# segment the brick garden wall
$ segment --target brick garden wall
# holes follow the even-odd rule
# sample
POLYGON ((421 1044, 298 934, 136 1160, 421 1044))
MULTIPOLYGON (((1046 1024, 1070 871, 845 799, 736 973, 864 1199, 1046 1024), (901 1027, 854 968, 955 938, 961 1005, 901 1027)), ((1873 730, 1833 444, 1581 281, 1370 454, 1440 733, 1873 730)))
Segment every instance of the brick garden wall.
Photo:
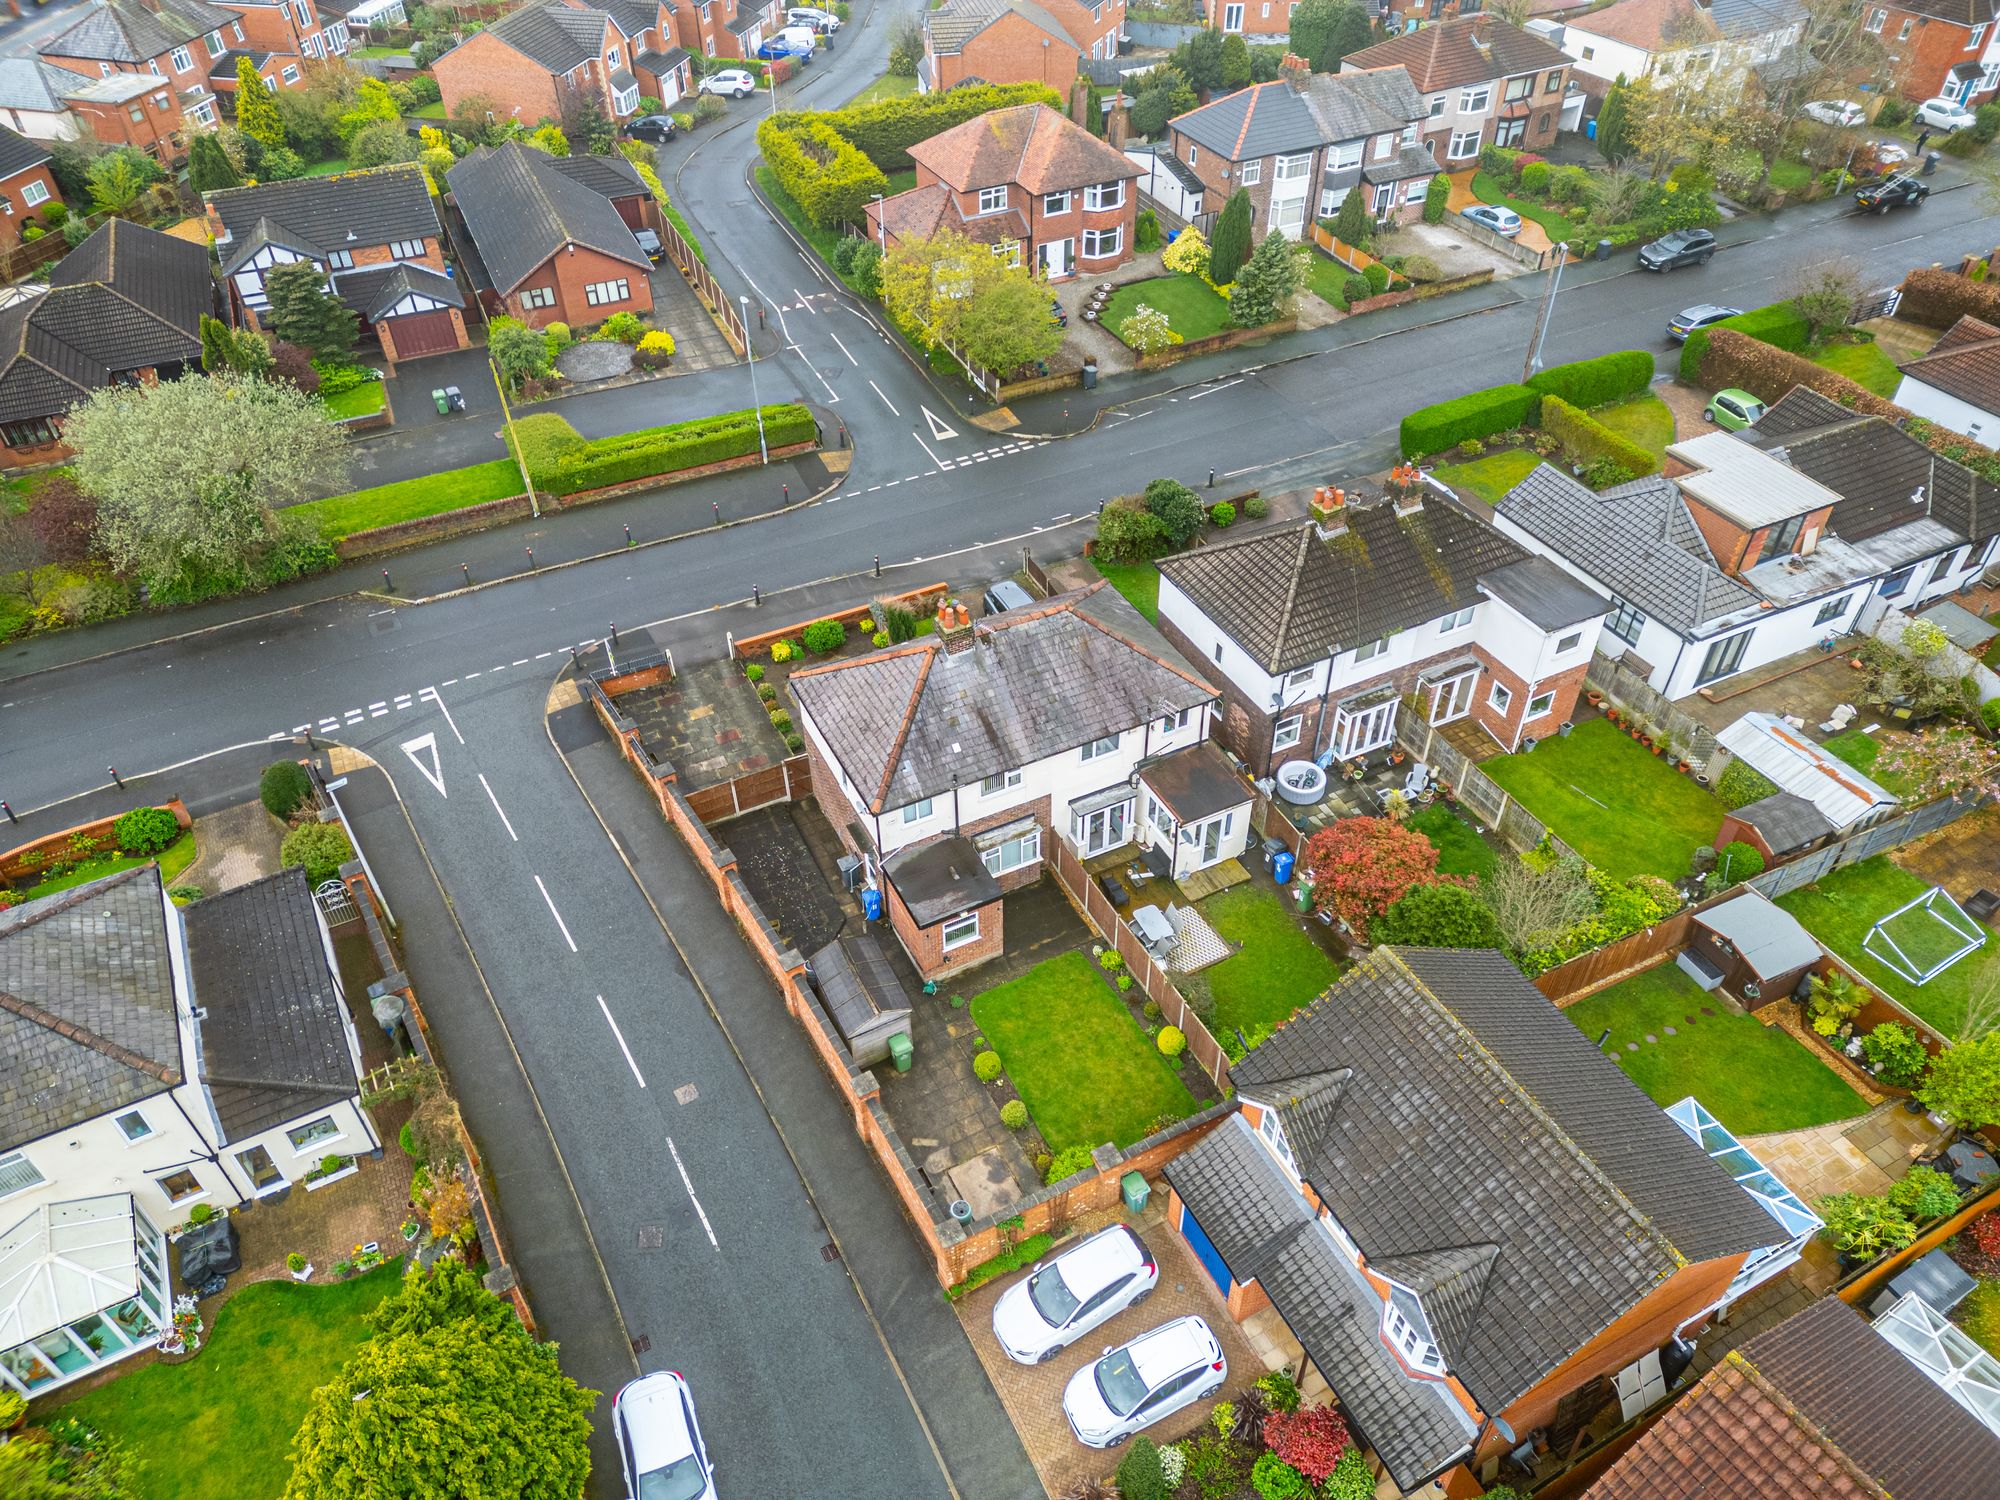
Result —
MULTIPOLYGON (((29 885, 39 881, 46 872, 41 862, 31 866, 29 860, 33 855, 58 856, 66 853, 72 838, 85 838, 93 841, 110 839, 118 817, 114 815, 60 831, 0 853, 0 888, 18 881, 29 885)), ((193 819, 182 800, 175 796, 159 806, 173 814, 182 831, 190 828, 193 819)))

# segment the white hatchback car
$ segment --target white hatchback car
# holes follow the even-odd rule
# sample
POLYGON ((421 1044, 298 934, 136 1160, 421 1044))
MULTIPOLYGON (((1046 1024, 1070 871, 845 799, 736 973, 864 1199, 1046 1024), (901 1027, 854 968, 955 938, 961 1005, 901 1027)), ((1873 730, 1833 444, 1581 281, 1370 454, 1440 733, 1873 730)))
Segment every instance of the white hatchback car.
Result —
POLYGON ((698 93, 716 95, 729 95, 739 99, 748 97, 757 90, 757 81, 748 71, 740 69, 725 69, 703 76, 697 87, 698 93))
POLYGON ((1045 1363, 1080 1336, 1149 1296, 1159 1280, 1157 1262, 1136 1233, 1122 1224, 1093 1235, 1055 1259, 1040 1263, 998 1299, 993 1312, 994 1335, 1009 1358, 1021 1364, 1045 1363))
POLYGON ((1951 133, 1963 128, 1969 128, 1976 123, 1976 115, 1958 101, 1944 97, 1934 97, 1919 105, 1914 114, 1918 124, 1951 133))
POLYGON ((1866 118, 1866 112, 1860 104, 1847 100, 1822 100, 1808 103, 1803 107, 1802 114, 1823 124, 1847 127, 1862 124, 1866 118))
POLYGON ((614 1399, 613 1420, 627 1492, 631 1500, 715 1500, 713 1468, 706 1451, 687 1382, 676 1372, 656 1372, 626 1384, 614 1399))
POLYGON ((1106 1354, 1074 1375, 1065 1389, 1062 1406, 1075 1437, 1087 1447, 1103 1449, 1116 1445, 1164 1417, 1218 1391, 1227 1377, 1227 1361, 1209 1326, 1198 1316, 1185 1316, 1153 1330, 1106 1354))

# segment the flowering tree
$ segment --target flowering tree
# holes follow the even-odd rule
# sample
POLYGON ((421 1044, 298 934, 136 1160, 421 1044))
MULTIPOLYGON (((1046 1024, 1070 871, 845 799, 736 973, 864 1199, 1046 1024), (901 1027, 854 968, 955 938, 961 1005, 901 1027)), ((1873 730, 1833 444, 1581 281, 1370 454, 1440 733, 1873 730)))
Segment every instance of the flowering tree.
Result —
POLYGON ((1179 341, 1165 313, 1144 303, 1139 303, 1131 315, 1120 324, 1116 331, 1120 339, 1137 354, 1148 354, 1162 350, 1179 341))
POLYGON ((1437 882, 1438 851, 1425 836, 1384 818, 1344 818, 1310 836, 1304 846, 1303 861, 1313 883, 1312 900, 1315 907, 1332 913, 1353 932, 1365 935, 1371 922, 1385 912, 1415 886, 1437 882))
POLYGON ((1966 729, 1955 726, 1921 731, 1883 751, 1872 770, 1878 779, 1885 773, 1903 786, 1905 801, 1913 804, 1960 791, 1975 790, 2000 791, 2000 758, 1989 741, 1966 729))
POLYGON ((1209 269, 1210 259, 1208 242, 1199 230, 1190 226, 1179 233, 1163 253, 1163 265, 1168 271, 1205 277, 1209 269))
POLYGON ((1316 1487, 1323 1484, 1351 1442, 1351 1437, 1344 1421, 1330 1406, 1303 1408, 1294 1413, 1272 1412, 1264 1420, 1264 1439, 1269 1450, 1301 1473, 1316 1487))

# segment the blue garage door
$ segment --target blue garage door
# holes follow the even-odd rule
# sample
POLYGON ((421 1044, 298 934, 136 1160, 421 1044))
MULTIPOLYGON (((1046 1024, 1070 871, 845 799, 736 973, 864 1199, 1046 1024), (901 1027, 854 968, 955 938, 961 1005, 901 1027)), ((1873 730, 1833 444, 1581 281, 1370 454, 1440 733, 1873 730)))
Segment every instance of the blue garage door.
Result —
POLYGON ((1224 1294, 1228 1295, 1232 1282, 1232 1277, 1223 1259, 1190 1210, 1182 1204, 1181 1232, 1201 1263, 1224 1294))

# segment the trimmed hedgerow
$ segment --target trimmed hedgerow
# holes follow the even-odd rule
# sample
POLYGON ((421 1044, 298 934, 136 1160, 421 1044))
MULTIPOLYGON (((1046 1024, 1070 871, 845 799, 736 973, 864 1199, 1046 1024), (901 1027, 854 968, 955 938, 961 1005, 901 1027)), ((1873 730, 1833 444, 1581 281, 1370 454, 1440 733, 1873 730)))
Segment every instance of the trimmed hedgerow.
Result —
POLYGON ((1683 380, 1695 381, 1714 334, 1719 330, 1732 330, 1778 349, 1799 353, 1810 345, 1810 324, 1789 301, 1747 311, 1691 334, 1682 347, 1679 370, 1683 380))
POLYGON ((1734 387, 1745 390, 1768 404, 1775 403, 1796 386, 1804 385, 1857 412, 1899 420, 1907 415, 1905 410, 1845 376, 1819 366, 1808 359, 1756 339, 1744 333, 1718 325, 1706 335, 1699 333, 1690 338, 1706 336, 1706 349, 1695 378, 1697 383, 1711 389, 1734 387))
POLYGON ((1969 315, 1991 323, 2000 323, 2000 285, 1992 281, 1976 281, 1949 271, 1929 267, 1910 271, 1901 285, 1902 299, 1898 311, 1899 316, 1934 328, 1948 328, 1962 316, 1969 315))
POLYGON ((1541 371, 1526 382, 1529 388, 1546 396, 1556 396, 1586 411, 1646 391, 1655 373, 1654 356, 1645 350, 1627 350, 1559 365, 1541 371))
POLYGON ((767 117, 756 129, 760 154, 782 185, 814 225, 824 230, 861 221, 870 198, 888 193, 888 182, 881 169, 816 113, 796 113, 781 117, 767 117))
POLYGON ((1533 422, 1541 399, 1538 393, 1524 385, 1513 384, 1494 387, 1413 411, 1404 417, 1400 431, 1401 453, 1409 459, 1441 452, 1471 438, 1483 438, 1533 422))
MULTIPOLYGON (((537 483, 557 496, 669 473, 756 453, 759 449, 757 413, 748 409, 596 440, 556 460, 545 475, 536 475, 537 483)), ((813 440, 817 430, 810 411, 800 405, 773 405, 763 408, 765 442, 772 448, 813 440)))
POLYGON ((969 120, 997 110, 1023 104, 1041 103, 1059 111, 1066 107, 1061 94, 1042 83, 964 85, 944 91, 899 97, 822 112, 783 111, 775 117, 781 127, 800 119, 816 119, 851 144, 885 173, 911 169, 908 147, 969 120))
POLYGON ((1608 427, 1560 396, 1546 393, 1541 401, 1540 428, 1559 442, 1567 458, 1587 470, 1600 460, 1607 460, 1626 472, 1626 478, 1637 478, 1657 472, 1661 462, 1654 454, 1608 427))

